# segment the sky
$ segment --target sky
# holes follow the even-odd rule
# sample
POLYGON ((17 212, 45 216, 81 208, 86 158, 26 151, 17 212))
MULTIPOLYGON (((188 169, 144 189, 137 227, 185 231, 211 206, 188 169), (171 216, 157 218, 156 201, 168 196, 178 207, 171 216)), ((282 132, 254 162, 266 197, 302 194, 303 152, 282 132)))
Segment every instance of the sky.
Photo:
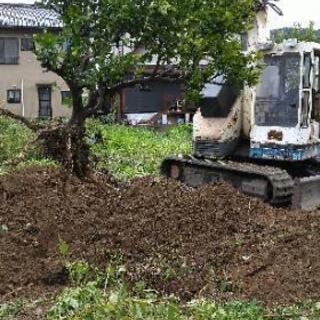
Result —
MULTIPOLYGON (((310 21, 314 21, 319 29, 320 27, 320 0, 279 0, 278 5, 284 12, 284 16, 282 17, 277 16, 274 12, 270 12, 270 25, 271 29, 278 28, 285 26, 291 26, 295 23, 298 22, 303 25, 307 25, 310 21)), ((33 3, 33 0, 0 0, 0 2, 23 3, 33 3)))
POLYGON ((304 25, 308 25, 310 21, 314 21, 319 29, 320 27, 320 14, 319 16, 320 8, 320 0, 280 0, 277 4, 282 10, 284 12, 284 16, 280 17, 274 13, 270 12, 270 26, 272 29, 281 27, 286 26, 292 26, 294 23, 298 22, 304 25))

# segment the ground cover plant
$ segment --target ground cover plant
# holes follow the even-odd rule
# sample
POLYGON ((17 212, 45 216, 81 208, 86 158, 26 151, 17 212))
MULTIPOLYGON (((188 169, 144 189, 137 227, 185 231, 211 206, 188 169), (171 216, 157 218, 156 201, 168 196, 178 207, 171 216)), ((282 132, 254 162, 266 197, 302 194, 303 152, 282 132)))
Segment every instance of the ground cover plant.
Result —
POLYGON ((32 143, 36 137, 33 132, 20 122, 0 115, 0 174, 7 172, 16 166, 24 166, 41 164, 45 165, 54 164, 54 162, 41 156, 41 153, 37 145, 32 143))
POLYGON ((4 163, 9 162, 16 158, 20 155, 24 148, 26 144, 32 140, 33 138, 32 132, 22 124, 6 117, 0 117, 0 163, 4 163))
POLYGON ((259 320, 272 319, 279 320, 284 319, 299 320, 316 319, 320 317, 320 305, 312 303, 301 303, 291 307, 265 308, 255 302, 244 302, 236 301, 224 303, 218 303, 205 299, 193 300, 187 303, 183 303, 174 296, 160 296, 157 291, 145 287, 143 280, 130 287, 125 280, 127 271, 125 266, 118 260, 111 263, 103 270, 93 268, 85 262, 79 261, 66 264, 70 275, 72 286, 64 290, 57 298, 55 302, 48 312, 47 319, 52 320, 60 319, 62 320, 103 319, 158 320, 259 320))
POLYGON ((98 169, 105 169, 110 170, 115 177, 121 179, 126 179, 146 175, 158 175, 161 162, 165 157, 191 154, 191 149, 192 145, 191 140, 191 125, 179 125, 166 130, 161 131, 150 128, 123 126, 125 125, 105 125, 101 122, 91 120, 88 124, 88 136, 91 137, 100 132, 100 139, 91 144, 91 151, 96 156, 98 169))
POLYGON ((320 303, 301 303, 288 307, 276 307, 272 308, 264 307, 256 302, 235 301, 223 303, 218 303, 208 299, 196 299, 186 303, 181 301, 173 295, 169 296, 162 296, 155 290, 147 288, 142 280, 130 286, 125 280, 127 271, 125 266, 120 264, 120 260, 115 260, 102 269, 96 268, 83 261, 66 262, 66 268, 70 276, 70 285, 66 288, 56 297, 48 301, 40 301, 28 303, 19 300, 12 302, 0 304, 0 320, 6 320, 26 317, 32 316, 32 310, 45 304, 46 308, 41 316, 49 320, 82 320, 86 319, 101 320, 107 319, 114 320, 124 319, 131 320, 266 320, 270 319, 277 320, 314 320, 320 318, 320 303))
MULTIPOLYGON (((88 143, 91 148, 91 157, 95 165, 98 170, 109 170, 116 178, 123 179, 128 179, 139 176, 148 175, 159 175, 160 162, 166 157, 182 154, 186 155, 191 153, 192 142, 191 141, 191 125, 181 125, 170 128, 166 130, 158 130, 150 128, 133 127, 124 125, 111 124, 107 124, 96 119, 87 121, 87 129, 86 134, 88 143)), ((17 164, 21 167, 40 164, 45 165, 55 165, 55 162, 42 156, 38 148, 34 148, 32 142, 35 137, 33 132, 17 121, 13 120, 9 118, 0 116, 0 172, 7 172, 17 164)))

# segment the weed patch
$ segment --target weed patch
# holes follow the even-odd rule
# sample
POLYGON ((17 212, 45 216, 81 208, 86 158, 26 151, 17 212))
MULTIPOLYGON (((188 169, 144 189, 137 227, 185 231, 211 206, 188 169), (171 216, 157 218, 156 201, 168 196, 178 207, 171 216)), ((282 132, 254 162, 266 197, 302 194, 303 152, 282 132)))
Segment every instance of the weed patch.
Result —
POLYGON ((5 320, 14 319, 15 316, 23 309, 23 305, 22 301, 19 300, 14 302, 9 302, 1 304, 0 305, 0 320, 5 320))
POLYGON ((41 156, 41 153, 39 149, 39 146, 32 142, 35 138, 35 134, 25 126, 17 121, 11 119, 0 115, 0 175, 7 173, 15 169, 19 169, 24 167, 40 165, 42 166, 55 165, 54 162, 41 156))
POLYGON ((144 284, 138 283, 132 289, 125 282, 125 270, 123 266, 109 265, 103 272, 92 268, 84 262, 69 263, 69 269, 72 283, 77 285, 64 290, 48 313, 48 320, 55 320, 111 319, 150 320, 265 320, 269 319, 280 320, 290 319, 295 320, 306 320, 319 319, 320 313, 319 304, 309 303, 302 303, 289 307, 280 307, 273 309, 263 307, 254 302, 244 302, 236 301, 225 303, 218 303, 208 300, 194 300, 188 303, 183 303, 173 296, 165 297, 159 295, 156 291, 145 288, 144 284), (79 282, 79 273, 82 278, 88 280, 79 282), (85 269, 88 275, 82 274, 85 269))
POLYGON ((167 131, 161 132, 150 129, 139 127, 132 127, 121 125, 105 125, 95 121, 88 122, 88 136, 93 137, 97 134, 100 138, 91 140, 91 150, 98 161, 97 165, 99 169, 106 169, 111 171, 117 178, 124 179, 129 179, 137 176, 152 175, 158 175, 161 161, 166 157, 182 154, 191 154, 191 127, 187 125, 182 125, 168 129, 167 131))
MULTIPOLYGON (((139 176, 159 174, 159 169, 161 161, 166 157, 172 155, 187 154, 191 154, 191 127, 188 125, 180 125, 161 132, 153 129, 112 124, 106 124, 98 120, 89 120, 87 123, 87 141, 91 147, 92 157, 96 163, 97 169, 111 171, 116 178, 121 179, 130 179, 134 177, 139 176)), ((31 143, 35 138, 34 134, 21 123, 5 117, 0 117, 0 175, 13 170, 16 166, 11 165, 11 162, 17 162, 17 169, 28 166, 39 166, 57 165, 52 161, 42 157, 38 146, 31 143), (28 146, 27 150, 24 149, 28 146)))

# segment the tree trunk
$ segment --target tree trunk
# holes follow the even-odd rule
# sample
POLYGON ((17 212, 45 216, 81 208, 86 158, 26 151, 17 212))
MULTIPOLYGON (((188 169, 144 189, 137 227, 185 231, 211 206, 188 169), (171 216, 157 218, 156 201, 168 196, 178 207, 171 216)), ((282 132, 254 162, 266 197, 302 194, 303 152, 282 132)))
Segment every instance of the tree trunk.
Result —
POLYGON ((85 140, 85 128, 86 114, 82 104, 82 91, 75 88, 70 88, 73 96, 73 111, 72 116, 68 123, 48 130, 44 130, 40 135, 39 138, 43 141, 45 154, 51 158, 61 163, 68 172, 82 178, 86 177, 89 171, 89 147, 85 140))
POLYGON ((42 131, 39 136, 42 141, 45 155, 62 164, 68 173, 74 174, 80 178, 86 177, 89 171, 89 148, 85 141, 85 122, 81 123, 74 123, 70 122, 67 124, 51 129, 42 131))
POLYGON ((70 167, 69 170, 76 175, 81 178, 83 178, 87 176, 89 169, 89 147, 85 140, 86 131, 85 130, 85 122, 86 118, 85 115, 80 114, 76 121, 72 118, 67 126, 67 158, 66 165, 70 167))

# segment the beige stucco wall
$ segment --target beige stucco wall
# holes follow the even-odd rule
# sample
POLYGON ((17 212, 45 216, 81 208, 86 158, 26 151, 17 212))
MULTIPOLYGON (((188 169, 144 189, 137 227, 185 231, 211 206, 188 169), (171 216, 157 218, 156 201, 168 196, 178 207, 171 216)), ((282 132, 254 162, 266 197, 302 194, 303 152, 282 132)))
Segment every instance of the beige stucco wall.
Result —
MULTIPOLYGON (((22 116, 24 108, 24 115, 28 118, 38 118, 39 110, 38 85, 50 85, 52 89, 52 109, 53 117, 70 116, 71 112, 71 108, 67 106, 62 105, 61 96, 61 91, 67 91, 68 87, 62 79, 52 72, 46 72, 41 66, 32 52, 19 50, 19 65, 4 65, 0 64, 0 100, 4 107, 13 112, 22 116), (21 89, 23 92, 23 103, 17 104, 7 103, 7 89, 21 89)), ((19 47, 21 43, 20 39, 26 35, 31 35, 34 33, 23 31, 0 30, 0 37, 15 37, 19 38, 19 47)))

